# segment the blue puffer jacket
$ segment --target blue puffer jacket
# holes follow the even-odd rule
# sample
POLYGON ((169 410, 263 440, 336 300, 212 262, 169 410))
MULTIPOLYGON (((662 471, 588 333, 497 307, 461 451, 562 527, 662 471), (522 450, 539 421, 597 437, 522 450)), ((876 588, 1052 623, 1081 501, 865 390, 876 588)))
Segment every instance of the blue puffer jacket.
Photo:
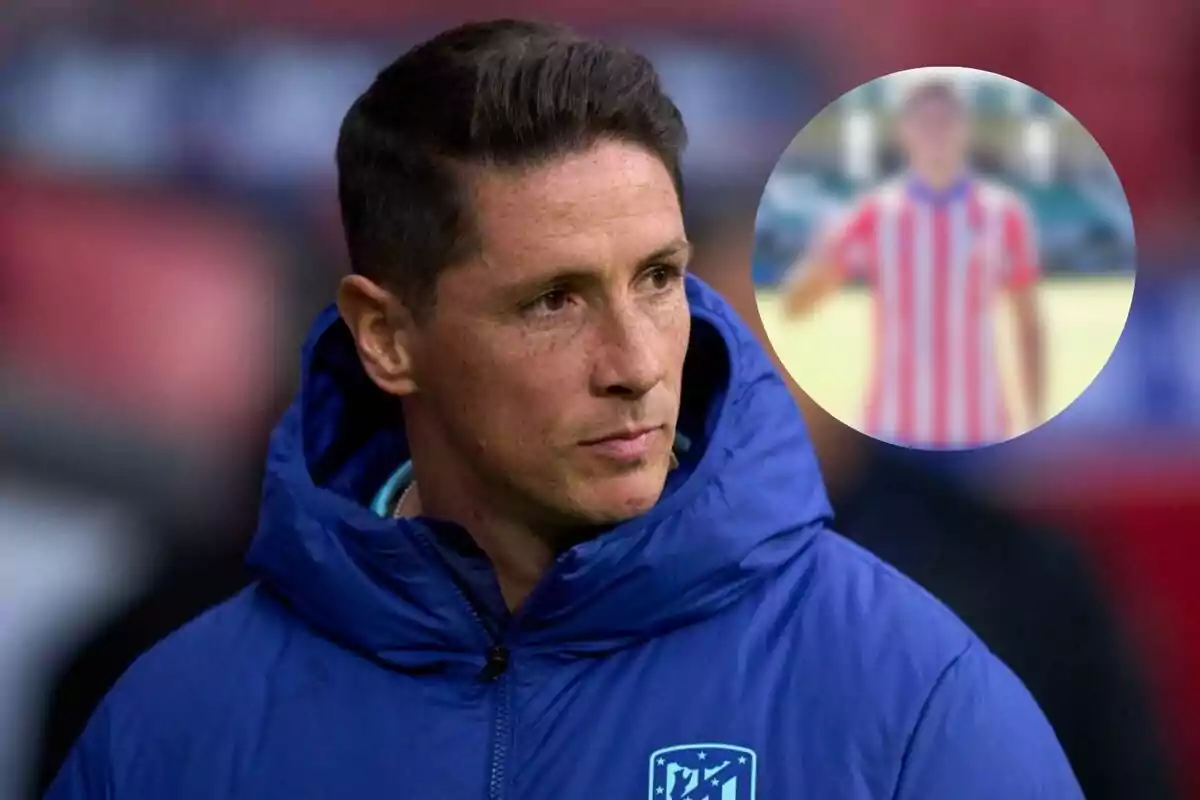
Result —
POLYGON ((905 578, 827 529, 829 506, 799 412, 760 346, 726 305, 699 281, 688 279, 694 321, 681 423, 693 442, 654 510, 562 555, 517 615, 507 613, 486 564, 459 530, 429 520, 384 520, 368 509, 370 499, 407 453, 396 404, 371 385, 358 364, 349 334, 331 310, 321 317, 306 348, 302 391, 274 434, 257 535, 248 558, 262 580, 180 630, 138 660, 103 703, 52 788, 49 798, 298 800, 302 798, 538 800, 632 798, 655 800, 884 800, 1071 800, 1081 795, 1053 733, 1025 689, 954 616, 905 578))

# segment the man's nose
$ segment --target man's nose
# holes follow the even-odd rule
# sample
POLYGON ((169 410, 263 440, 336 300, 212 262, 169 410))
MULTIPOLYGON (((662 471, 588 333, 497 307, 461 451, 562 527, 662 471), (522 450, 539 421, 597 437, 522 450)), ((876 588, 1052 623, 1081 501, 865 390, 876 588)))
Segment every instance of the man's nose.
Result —
POLYGON ((644 395, 663 379, 664 374, 660 343, 663 334, 646 314, 634 309, 621 309, 610 313, 598 332, 594 364, 593 381, 596 392, 603 395, 637 397, 644 395))

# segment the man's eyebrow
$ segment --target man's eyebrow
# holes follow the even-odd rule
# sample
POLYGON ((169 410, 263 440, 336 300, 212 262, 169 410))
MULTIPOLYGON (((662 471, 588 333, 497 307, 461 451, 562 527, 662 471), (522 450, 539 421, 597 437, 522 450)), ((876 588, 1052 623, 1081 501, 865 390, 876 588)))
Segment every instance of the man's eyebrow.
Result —
POLYGON ((685 239, 681 238, 673 241, 654 251, 642 259, 640 263, 644 265, 675 256, 682 252, 687 258, 691 257, 693 250, 693 245, 685 239))

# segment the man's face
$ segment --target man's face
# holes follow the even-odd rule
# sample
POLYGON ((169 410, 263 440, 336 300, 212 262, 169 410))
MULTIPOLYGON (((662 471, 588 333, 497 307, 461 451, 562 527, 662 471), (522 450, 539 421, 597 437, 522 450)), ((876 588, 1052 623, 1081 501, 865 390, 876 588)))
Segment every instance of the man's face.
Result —
POLYGON ((682 278, 690 251, 672 178, 658 158, 635 146, 605 141, 585 151, 525 170, 478 169, 470 174, 471 201, 481 244, 479 257, 449 269, 438 280, 434 313, 415 327, 411 348, 418 392, 413 397, 424 422, 438 426, 448 454, 504 501, 551 523, 609 524, 640 514, 655 504, 665 483, 680 402, 682 371, 690 330, 690 316, 682 278))
POLYGON ((957 172, 965 166, 969 147, 971 134, 969 121, 963 109, 950 99, 937 97, 930 97, 916 101, 915 105, 905 111, 900 121, 899 131, 902 144, 911 166, 919 173, 926 172, 941 176, 957 172))

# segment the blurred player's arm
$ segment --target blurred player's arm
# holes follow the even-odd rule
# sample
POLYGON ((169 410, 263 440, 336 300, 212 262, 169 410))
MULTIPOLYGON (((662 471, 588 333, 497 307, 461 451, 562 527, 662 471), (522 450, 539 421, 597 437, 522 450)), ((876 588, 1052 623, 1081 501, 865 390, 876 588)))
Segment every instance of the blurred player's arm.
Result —
POLYGON ((1031 422, 1036 425, 1045 420, 1046 408, 1045 373, 1045 349, 1044 327, 1037 286, 1035 282, 1012 290, 1011 295, 1019 355, 1021 363, 1021 376, 1027 407, 1033 418, 1031 422))
POLYGON ((1041 271, 1036 232, 1032 219, 1024 205, 1014 204, 1013 210, 1005 220, 1005 248, 1007 259, 1007 286, 1011 300, 1017 343, 1021 381, 1027 409, 1032 417, 1031 424, 1039 424, 1045 420, 1046 408, 1046 354, 1045 329, 1038 288, 1041 271))
POLYGON ((785 317, 793 318, 810 313, 818 304, 839 287, 863 259, 863 246, 870 234, 873 214, 869 203, 860 203, 847 215, 821 232, 814 243, 790 269, 784 279, 782 287, 783 299, 782 306, 785 317))
POLYGON ((815 307, 838 287, 843 279, 843 271, 838 259, 837 237, 828 234, 821 237, 812 248, 790 268, 783 282, 783 309, 785 316, 791 318, 810 313, 815 307))

